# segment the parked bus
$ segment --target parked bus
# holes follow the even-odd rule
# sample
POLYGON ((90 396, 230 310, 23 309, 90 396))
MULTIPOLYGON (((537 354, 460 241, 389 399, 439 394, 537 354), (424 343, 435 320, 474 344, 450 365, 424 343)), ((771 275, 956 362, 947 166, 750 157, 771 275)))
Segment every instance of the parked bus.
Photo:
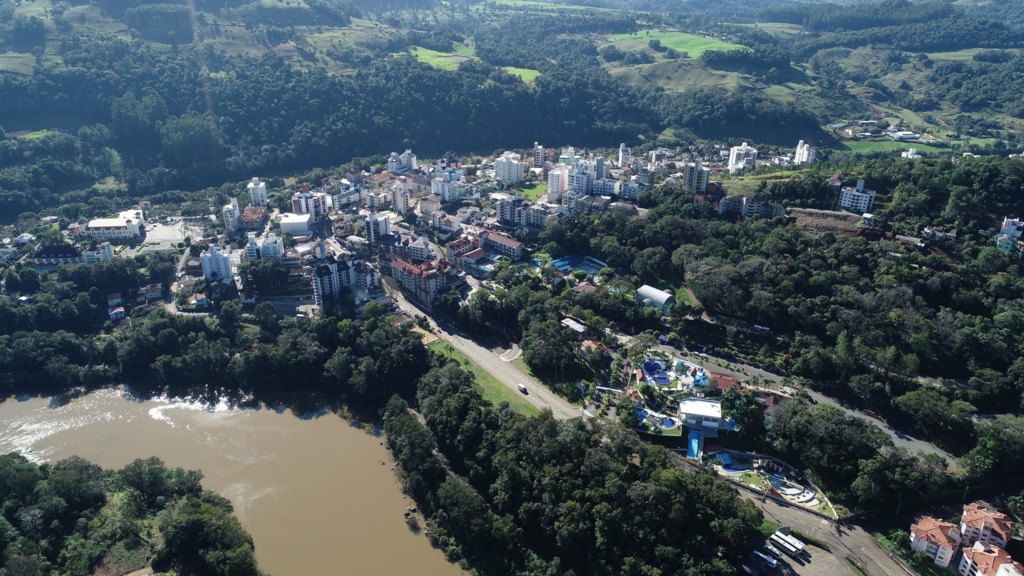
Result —
POLYGON ((779 549, 775 547, 770 544, 766 543, 764 546, 764 550, 771 555, 778 559, 781 559, 783 553, 779 549))
POLYGON ((777 567, 777 560, 768 554, 755 550, 754 554, 762 560, 768 567, 773 569, 777 567))
POLYGON ((769 539, 772 544, 784 553, 793 558, 798 558, 801 554, 801 550, 797 548, 787 540, 780 536, 785 536, 777 532, 775 532, 769 539))
POLYGON ((781 531, 777 531, 775 534, 779 536, 782 540, 786 541, 794 548, 799 552, 804 552, 804 543, 795 537, 790 534, 781 531))

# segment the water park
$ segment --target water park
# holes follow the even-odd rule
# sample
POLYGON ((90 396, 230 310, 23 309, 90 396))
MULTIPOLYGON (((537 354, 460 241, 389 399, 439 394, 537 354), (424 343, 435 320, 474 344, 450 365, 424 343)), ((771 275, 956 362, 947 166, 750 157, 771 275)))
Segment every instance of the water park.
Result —
POLYGON ((826 498, 812 486, 802 484, 791 476, 784 473, 789 467, 776 459, 751 453, 722 450, 708 455, 708 461, 712 463, 719 475, 758 491, 780 498, 792 504, 827 514, 833 515, 832 509, 826 498))
POLYGON ((658 436, 675 437, 687 436, 687 457, 697 460, 701 459, 705 437, 715 437, 720 430, 736 430, 735 422, 723 416, 720 401, 712 399, 703 398, 704 392, 710 385, 711 374, 702 367, 680 359, 674 360, 648 354, 636 368, 629 393, 636 407, 637 428, 640 432, 658 436))

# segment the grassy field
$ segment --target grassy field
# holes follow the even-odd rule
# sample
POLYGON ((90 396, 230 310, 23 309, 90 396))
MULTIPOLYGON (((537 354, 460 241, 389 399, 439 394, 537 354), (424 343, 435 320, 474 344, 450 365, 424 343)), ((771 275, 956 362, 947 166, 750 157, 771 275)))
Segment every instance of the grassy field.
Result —
MULTIPOLYGON (((935 61, 968 61, 972 60, 974 55, 988 49, 982 48, 972 48, 963 50, 948 52, 939 52, 927 53, 928 58, 935 61)), ((1006 50, 1006 51, 1019 54, 1022 52, 1018 50, 1006 50)))
POLYGON ((483 397, 496 405, 503 401, 508 403, 512 408, 521 413, 532 416, 540 413, 539 409, 528 402, 519 394, 498 381, 494 376, 472 361, 463 353, 454 349, 446 342, 441 339, 430 344, 429 348, 459 362, 462 367, 475 375, 476 382, 480 386, 483 397))
POLYGON ((728 50, 745 48, 744 46, 730 43, 715 39, 676 31, 662 30, 643 30, 632 34, 620 34, 611 36, 609 40, 625 50, 633 50, 647 47, 650 40, 658 39, 664 47, 673 49, 681 53, 685 53, 690 58, 697 58, 704 52, 708 50, 728 50))
POLYGON ((719 87, 731 89, 751 86, 739 73, 706 69, 694 60, 661 60, 652 64, 626 65, 620 62, 605 63, 604 67, 613 77, 635 85, 658 86, 669 92, 681 92, 694 87, 719 87))
POLYGON ((539 71, 531 69, 514 67, 510 66, 506 66, 501 68, 509 73, 519 77, 527 84, 532 84, 537 77, 541 75, 539 71))
POLYGON ((523 197, 527 200, 533 201, 547 193, 548 189, 547 183, 540 182, 522 190, 523 197))
POLYGON ((409 52, 419 60, 435 68, 455 71, 463 60, 477 59, 474 48, 455 42, 453 51, 449 53, 440 52, 417 46, 413 46, 409 48, 409 52))
POLYGON ((871 141, 849 140, 844 141, 840 149, 857 153, 893 152, 916 148, 920 153, 939 152, 948 152, 948 149, 923 144, 888 140, 886 141, 871 141))
POLYGON ((6 52, 0 55, 0 71, 30 76, 33 72, 33 67, 35 63, 35 57, 29 53, 6 52))
POLYGON ((559 11, 598 10, 611 10, 606 8, 561 4, 555 4, 532 0, 493 0, 494 4, 501 6, 516 7, 528 7, 541 8, 559 11))

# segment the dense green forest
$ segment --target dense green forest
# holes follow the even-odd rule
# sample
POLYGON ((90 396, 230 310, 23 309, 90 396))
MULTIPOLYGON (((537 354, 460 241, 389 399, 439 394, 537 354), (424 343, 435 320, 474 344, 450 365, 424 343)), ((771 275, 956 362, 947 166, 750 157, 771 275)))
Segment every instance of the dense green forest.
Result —
POLYGON ((252 540, 233 515, 230 501, 201 488, 201 472, 167 468, 158 458, 137 460, 117 471, 105 470, 77 456, 50 464, 37 465, 16 454, 0 455, 0 571, 9 575, 38 576, 57 573, 78 576, 88 576, 102 570, 106 573, 126 573, 152 565, 157 571, 189 575, 258 576, 252 540))

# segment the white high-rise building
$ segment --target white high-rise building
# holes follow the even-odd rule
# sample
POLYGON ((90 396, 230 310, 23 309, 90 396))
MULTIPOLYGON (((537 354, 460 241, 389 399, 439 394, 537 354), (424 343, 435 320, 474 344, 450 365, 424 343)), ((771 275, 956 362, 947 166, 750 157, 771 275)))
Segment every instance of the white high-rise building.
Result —
POLYGON ((797 165, 809 163, 814 163, 816 152, 809 144, 804 142, 804 140, 800 140, 795 150, 793 163, 797 165))
POLYGON ((204 278, 209 281, 221 281, 231 278, 230 253, 230 247, 223 251, 216 244, 200 254, 200 260, 204 278))
POLYGON ((396 182, 392 186, 391 190, 392 204, 394 210, 400 214, 406 214, 412 210, 412 203, 409 191, 400 183, 396 182))
POLYGON ((502 182, 518 182, 525 179, 528 168, 521 160, 520 154, 506 151, 503 155, 494 161, 494 166, 495 178, 502 182))
POLYGON ((864 180, 858 180, 856 188, 848 187, 843 187, 841 190, 840 200, 839 204, 841 209, 850 210, 855 212, 866 213, 870 212, 876 192, 865 188, 864 185, 864 180))
POLYGON ((567 184, 568 190, 579 196, 588 195, 592 193, 594 177, 594 173, 587 170, 581 166, 569 171, 568 175, 567 184))
POLYGON ((238 231, 240 211, 238 203, 236 198, 231 198, 230 202, 222 208, 222 214, 226 233, 230 235, 238 231))
POLYGON ((391 222, 390 215, 385 213, 373 213, 368 216, 365 225, 365 238, 371 244, 376 244, 380 242, 383 237, 391 234, 391 222))
POLYGON ((758 154, 757 149, 751 147, 744 141, 741 146, 735 146, 730 148, 728 169, 733 174, 741 173, 749 169, 755 168, 758 154))
POLYGON ((543 167, 544 163, 544 147, 535 141, 533 149, 533 166, 538 168, 543 167))
POLYGON ((247 232, 247 243, 245 249, 245 254, 247 259, 260 259, 260 242, 255 232, 247 232))
POLYGON ((315 223, 325 218, 328 212, 327 203, 328 194, 321 192, 312 192, 307 189, 303 190, 292 195, 292 212, 296 214, 309 214, 311 217, 311 222, 315 223))
POLYGON ((268 199, 266 183, 261 181, 258 177, 253 177, 247 185, 247 189, 250 201, 249 204, 253 206, 268 206, 268 199))
POLYGON ((632 162, 632 158, 631 149, 624 144, 626 143, 620 143, 618 154, 618 165, 620 168, 624 167, 632 162))
POLYGON ((687 165, 684 176, 684 190, 692 194, 702 194, 706 192, 710 174, 710 170, 703 166, 701 159, 697 158, 694 163, 687 165))
POLYGON ((568 189, 568 168, 560 164, 550 170, 548 176, 548 202, 555 202, 559 201, 562 195, 568 189))

